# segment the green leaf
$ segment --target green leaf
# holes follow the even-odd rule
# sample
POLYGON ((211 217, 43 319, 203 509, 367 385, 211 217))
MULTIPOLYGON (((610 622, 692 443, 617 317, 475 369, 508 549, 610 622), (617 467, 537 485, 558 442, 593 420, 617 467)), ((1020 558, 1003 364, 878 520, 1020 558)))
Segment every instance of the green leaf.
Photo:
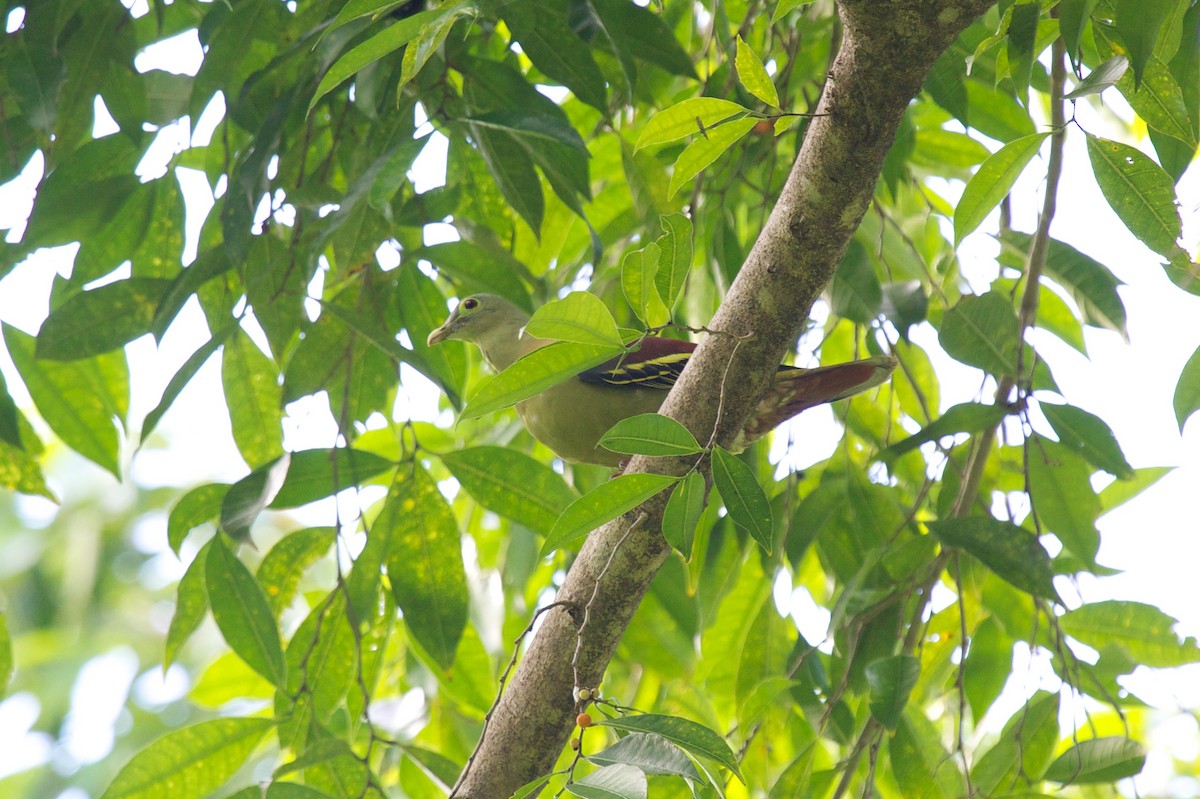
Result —
POLYGON ((4 339, 11 357, 41 416, 60 439, 74 450, 120 478, 119 454, 120 440, 114 421, 124 416, 129 394, 128 369, 123 352, 117 352, 82 361, 62 363, 37 360, 34 355, 35 339, 10 326, 3 325, 4 339))
POLYGON ((587 146, 578 132, 564 119, 554 114, 544 113, 535 109, 517 109, 513 108, 472 115, 464 120, 478 126, 497 129, 534 140, 539 139, 560 144, 587 153, 587 146))
POLYGON ((568 24, 566 6, 543 0, 534 2, 512 3, 499 9, 513 36, 520 44, 522 51, 541 72, 570 89, 580 100, 602 112, 606 112, 606 82, 588 47, 575 33, 568 24))
POLYGON ((1147 467, 1134 470, 1131 476, 1127 479, 1115 481, 1111 483, 1099 492, 1102 512, 1106 513, 1140 494, 1167 474, 1171 472, 1174 467, 1147 467))
MULTIPOLYGON (((1080 308, 1087 324, 1106 328, 1119 333, 1127 339, 1125 307, 1117 290, 1121 283, 1106 266, 1085 255, 1070 245, 1050 239, 1045 268, 1046 275, 1067 290, 1080 308)), ((1022 236, 1019 240, 1031 243, 1032 237, 1022 236)))
POLYGON ((902 796, 926 799, 952 799, 960 794, 964 780, 940 741, 941 737, 936 728, 918 712, 911 711, 902 716, 894 733, 888 740, 889 760, 902 796))
POLYGON ((1195 411, 1200 410, 1200 348, 1197 348, 1181 370, 1173 397, 1173 406, 1179 429, 1181 433, 1187 420, 1195 411))
POLYGON ((752 469, 740 459, 718 446, 713 449, 712 463, 713 479, 732 520, 751 535, 768 555, 772 553, 773 516, 770 504, 752 469))
POLYGON ((1137 149, 1121 143, 1088 135, 1087 147, 1094 174, 1106 200, 1129 230, 1152 250, 1169 258, 1178 248, 1177 241, 1182 233, 1173 180, 1161 167, 1137 149))
POLYGON ((1035 535, 1011 523, 988 517, 973 516, 930 522, 929 529, 944 545, 962 549, 977 558, 1000 577, 1019 589, 1036 596, 1057 600, 1057 593, 1053 585, 1054 571, 1048 554, 1035 535))
POLYGON ((464 419, 474 419, 515 404, 623 353, 623 348, 599 345, 588 345, 571 342, 556 342, 525 355, 480 387, 469 400, 461 415, 464 419))
POLYGON ((971 780, 986 795, 996 795, 1001 789, 1009 790, 1023 783, 1037 783, 1049 762, 1058 739, 1059 694, 1055 693, 1039 692, 1021 709, 1010 718, 996 744, 976 760, 971 772, 971 780))
POLYGON ((178 584, 175 608, 165 640, 163 666, 164 673, 175 660, 176 656, 183 645, 200 625, 209 606, 206 586, 205 565, 211 544, 211 540, 204 544, 196 554, 178 584))
POLYGON ((205 484, 192 489, 181 498, 172 509, 168 518, 168 542, 173 552, 179 555, 181 545, 192 529, 206 522, 215 521, 219 516, 224 498, 231 486, 224 484, 205 484))
POLYGON ((1089 603, 1060 617, 1063 630, 1069 635, 1090 646, 1099 649, 1115 645, 1120 647, 1139 664, 1152 668, 1168 668, 1200 661, 1200 649, 1195 638, 1187 637, 1181 642, 1174 630, 1177 620, 1155 606, 1129 601, 1110 600, 1089 603))
POLYGON ((650 243, 645 248, 628 252, 622 262, 621 279, 624 294, 635 314, 649 326, 656 327, 669 321, 670 313, 660 296, 656 284, 659 265, 662 259, 662 251, 657 243, 650 243))
POLYGON ((624 764, 636 767, 648 775, 673 775, 696 781, 701 780, 701 776, 689 758, 676 746, 660 735, 645 733, 629 733, 607 748, 585 758, 591 763, 602 766, 624 764))
POLYGON ((346 447, 338 447, 330 449, 312 449, 290 453, 290 463, 282 483, 269 504, 272 508, 289 508, 301 506, 327 497, 364 482, 395 467, 394 462, 373 453, 346 447))
POLYGON ((1104 737, 1082 741, 1061 754, 1049 767, 1044 776, 1045 780, 1074 785, 1101 783, 1114 783, 1119 780, 1139 774, 1144 766, 1147 754, 1141 744, 1130 739, 1117 737, 1104 737))
POLYGON ((541 548, 539 558, 548 554, 586 536, 597 528, 631 510, 676 482, 680 478, 655 474, 632 474, 618 476, 597 486, 567 507, 556 522, 541 548))
POLYGON ((675 141, 694 134, 701 134, 735 115, 749 113, 749 109, 734 102, 717 98, 701 97, 682 101, 663 110, 651 117, 642 130, 635 145, 635 151, 650 146, 675 141))
MULTIPOLYGON (((1141 74, 1136 76, 1128 73, 1118 77, 1117 86, 1136 113, 1153 129, 1186 144, 1193 153, 1197 145, 1195 124, 1184 98, 1182 89, 1168 65, 1156 55, 1150 55, 1141 74)), ((1125 52, 1113 28, 1097 23, 1094 27, 1098 49, 1103 57, 1113 53, 1122 58, 1125 52)))
POLYGON ((974 718, 982 719, 1002 691, 1008 678, 1011 665, 1014 642, 994 616, 990 616, 981 622, 971 635, 969 648, 963 670, 963 684, 964 692, 974 718))
MULTIPOLYGON (((417 249, 412 253, 415 257, 427 259, 450 277, 464 290, 473 293, 481 291, 499 294, 527 311, 533 311, 533 305, 522 278, 528 275, 528 271, 522 263, 506 252, 480 246, 467 241, 456 241, 442 243, 417 249)), ((541 194, 540 183, 536 189, 541 194)))
POLYGON ((707 129, 686 148, 675 161, 668 193, 671 197, 686 183, 717 159, 753 128, 756 123, 755 119, 746 118, 729 121, 707 129))
POLYGON ((779 98, 775 87, 763 64, 754 51, 746 45, 740 34, 736 39, 736 55, 735 60, 738 77, 743 86, 755 97, 770 107, 779 108, 779 98))
POLYGON ((647 785, 646 774, 638 768, 625 764, 618 764, 602 768, 578 780, 568 782, 564 787, 569 794, 587 799, 647 799, 647 785))
POLYGON ((835 314, 861 324, 870 324, 881 312, 883 296, 881 287, 869 252, 856 238, 852 238, 829 287, 830 303, 835 314))
POLYGON ((161 799, 168 796, 206 796, 221 786, 241 768, 274 724, 271 719, 251 718, 222 718, 197 724, 168 733, 135 754, 119 772, 102 795, 100 799, 161 799))
POLYGON ((865 672, 870 691, 870 700, 869 705, 871 716, 889 730, 896 730, 910 695, 917 682, 921 671, 919 658, 907 655, 898 655, 874 661, 868 665, 865 672))
POLYGON ((677 421, 656 413, 647 413, 629 417, 619 422, 603 435, 599 443, 610 451, 626 454, 666 457, 694 454, 704 451, 690 431, 677 421))
POLYGON ((939 341, 944 350, 955 359, 998 376, 1017 376, 1018 320, 1010 302, 998 292, 990 291, 980 296, 967 296, 945 313, 939 333, 939 341))
POLYGON ((1006 37, 1006 53, 1009 66, 1009 73, 1013 83, 1016 96, 1023 104, 1028 105, 1028 91, 1038 31, 1038 22, 1041 12, 1041 3, 1040 2, 1017 3, 1010 6, 1010 21, 1006 37))
POLYGON ((466 3, 460 3, 439 8, 440 16, 435 20, 426 24, 421 31, 421 35, 406 48, 402 61, 402 70, 397 85, 398 92, 410 82, 421 70, 432 55, 440 49, 458 18, 474 12, 473 7, 466 3))
POLYGON ((1100 503, 1091 486, 1090 480, 1092 469, 1068 448, 1035 435, 1029 441, 1028 474, 1032 502, 1044 531, 1054 533, 1068 550, 1090 565, 1094 565, 1099 543, 1099 534, 1094 523, 1101 511, 1100 503))
POLYGON ((1062 0, 1059 5, 1059 26, 1067 54, 1073 61, 1077 59, 1080 49, 1080 44, 1084 29, 1099 0, 1062 0))
POLYGON ((504 447, 475 447, 443 454, 442 461, 446 468, 480 504, 541 534, 549 533, 560 515, 579 495, 550 467, 524 454, 504 447))
POLYGON ((206 586, 213 616, 226 642, 235 653, 253 669, 277 687, 284 685, 285 666, 279 632, 264 590, 247 568, 236 556, 221 537, 213 538, 204 566, 206 586))
POLYGON ((220 525, 224 532, 236 541, 251 543, 250 530, 257 518, 274 499, 281 487, 289 470, 291 457, 288 452, 278 458, 263 465, 229 488, 221 502, 220 525))
POLYGON ((723 737, 709 728, 687 719, 673 716, 653 714, 639 714, 597 721, 595 726, 603 726, 630 732, 651 733, 661 736, 695 757, 707 758, 729 770, 741 781, 745 782, 734 754, 723 737))
POLYGON ((290 533, 279 540, 262 560, 256 572, 256 579, 264 590, 273 615, 277 617, 290 605, 295 596, 303 573, 329 552, 336 539, 336 530, 331 527, 312 527, 290 533))
POLYGON ((660 223, 665 232, 656 242, 659 248, 660 254, 657 260, 657 268, 653 276, 658 295, 669 314, 683 289, 692 265, 693 252, 692 235, 693 230, 691 221, 683 214, 675 213, 660 216, 660 223))
POLYGON ((1056 405, 1043 402, 1039 406, 1062 444, 1082 457, 1092 465, 1122 479, 1127 479, 1133 475, 1133 469, 1126 460, 1120 446, 1108 425, 1103 420, 1091 413, 1071 405, 1056 405))
POLYGON ((977 433, 996 427, 1008 412, 1001 406, 972 403, 963 403, 949 408, 944 414, 917 433, 896 443, 880 452, 879 457, 886 461, 894 460, 926 443, 961 433, 977 433))
POLYGON ((1073 100, 1092 94, 1098 94, 1116 84, 1127 71, 1129 64, 1128 59, 1123 55, 1116 55, 1109 58, 1094 69, 1076 85, 1074 89, 1064 95, 1064 99, 1073 100))
POLYGON ((36 358, 60 361, 79 360, 115 350, 148 332, 159 300, 170 285, 170 281, 153 278, 128 278, 88 291, 79 292, 54 309, 41 327, 37 339, 36 358))
POLYGON ((600 299, 589 292, 576 291, 561 299, 549 302, 537 309, 525 327, 526 333, 537 338, 574 342, 582 344, 616 347, 623 347, 623 341, 612 314, 600 299))
POLYGON ((704 511, 707 494, 707 489, 703 478, 698 472, 689 472, 675 487, 664 511, 662 525, 664 537, 670 545, 690 559, 697 526, 704 511))
POLYGON ((620 57, 633 57, 647 61, 674 74, 689 78, 696 78, 691 56, 675 38, 663 17, 647 8, 621 0, 594 0, 591 4, 600 19, 609 38, 620 57))
POLYGON ((275 365, 244 333, 238 330, 224 346, 222 364, 222 378, 234 440, 242 456, 251 468, 255 468, 282 455, 282 394, 275 365))
POLYGON ((1116 12, 1115 25, 1129 51, 1129 55, 1136 81, 1140 83, 1145 66, 1153 54, 1160 30, 1170 14, 1175 4, 1174 0, 1113 0, 1116 12))
POLYGON ((986 160, 968 182, 956 207, 954 218, 955 243, 956 247, 968 234, 972 233, 1011 190, 1017 179, 1040 149, 1042 142, 1051 134, 1039 133, 1019 138, 1004 146, 986 160))
POLYGON ((445 11, 440 9, 419 12, 392 25, 353 48, 334 63, 322 78, 308 106, 307 113, 310 113, 320 99, 350 77, 368 65, 383 58, 406 44, 421 34, 426 25, 438 19, 445 11))
POLYGON ((433 479, 423 467, 414 463, 410 476, 401 476, 390 488, 383 510, 372 526, 372 534, 383 533, 386 537, 386 562, 393 595, 404 616, 407 627, 415 640, 440 668, 449 669, 454 661, 455 653, 467 622, 468 599, 461 538, 454 514, 433 479))

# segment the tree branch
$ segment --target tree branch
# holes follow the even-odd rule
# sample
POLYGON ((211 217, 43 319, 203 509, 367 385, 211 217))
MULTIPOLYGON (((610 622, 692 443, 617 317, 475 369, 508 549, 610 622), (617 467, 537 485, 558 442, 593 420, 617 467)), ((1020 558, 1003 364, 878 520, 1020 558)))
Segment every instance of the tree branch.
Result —
MULTIPOLYGON (((908 103, 916 95, 933 63, 969 23, 991 5, 990 0, 843 0, 839 8, 844 34, 813 121, 778 202, 709 328, 733 334, 705 337, 661 410, 682 423, 701 439, 729 444, 771 383, 777 366, 796 338, 815 301, 831 279, 870 202, 883 162, 908 103)), ((558 594, 557 600, 582 604, 594 598, 587 633, 581 638, 567 613, 549 613, 496 710, 471 768, 460 777, 456 795, 469 799, 506 799, 514 790, 551 770, 574 725, 574 687, 596 688, 627 625, 669 550, 659 530, 667 496, 661 495, 589 536, 558 594), (578 681, 575 687, 571 664, 579 642, 578 681)), ((627 472, 683 472, 683 465, 669 460, 635 457, 627 472)))

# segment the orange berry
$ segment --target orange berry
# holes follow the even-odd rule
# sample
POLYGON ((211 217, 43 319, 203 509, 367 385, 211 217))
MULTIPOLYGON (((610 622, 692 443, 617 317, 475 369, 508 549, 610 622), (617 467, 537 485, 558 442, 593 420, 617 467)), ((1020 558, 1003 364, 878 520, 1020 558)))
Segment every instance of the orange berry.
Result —
POLYGON ((580 713, 576 719, 577 726, 582 729, 591 726, 593 722, 591 716, 587 713, 580 713))

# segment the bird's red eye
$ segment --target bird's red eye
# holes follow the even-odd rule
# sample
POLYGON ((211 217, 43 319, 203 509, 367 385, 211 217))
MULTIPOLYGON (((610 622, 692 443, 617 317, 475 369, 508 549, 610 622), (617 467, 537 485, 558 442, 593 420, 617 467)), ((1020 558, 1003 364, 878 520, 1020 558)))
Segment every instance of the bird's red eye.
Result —
POLYGON ((464 300, 462 304, 465 310, 469 311, 473 310, 477 308, 479 304, 478 300, 474 298, 469 298, 464 300))

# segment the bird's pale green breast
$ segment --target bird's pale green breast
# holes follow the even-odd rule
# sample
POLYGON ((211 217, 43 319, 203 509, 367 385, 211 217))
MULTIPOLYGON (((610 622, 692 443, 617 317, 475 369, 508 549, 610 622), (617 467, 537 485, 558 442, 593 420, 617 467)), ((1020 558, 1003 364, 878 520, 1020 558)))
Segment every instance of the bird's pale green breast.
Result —
POLYGON ((633 415, 657 411, 667 396, 666 391, 649 388, 619 388, 586 384, 577 378, 572 378, 516 405, 518 413, 530 434, 566 461, 587 462, 616 467, 626 457, 597 446, 600 437, 619 421, 633 415))

